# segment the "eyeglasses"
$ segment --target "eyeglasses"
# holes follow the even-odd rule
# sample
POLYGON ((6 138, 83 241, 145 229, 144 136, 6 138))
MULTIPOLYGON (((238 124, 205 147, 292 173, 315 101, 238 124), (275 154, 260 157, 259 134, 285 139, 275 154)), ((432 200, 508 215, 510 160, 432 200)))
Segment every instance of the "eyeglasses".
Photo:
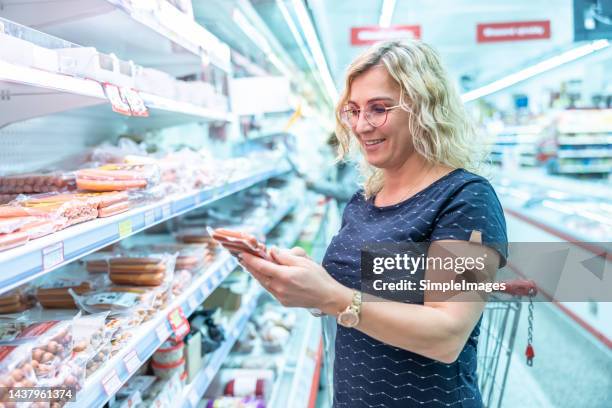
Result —
MULTIPOLYGON (((399 105, 388 107, 381 103, 372 103, 374 104, 367 105, 364 111, 365 120, 373 127, 379 127, 385 124, 386 122, 389 111, 399 107, 399 105)), ((346 107, 341 112, 341 117, 345 124, 351 127, 356 126, 360 115, 361 109, 358 109, 350 107, 346 107)))

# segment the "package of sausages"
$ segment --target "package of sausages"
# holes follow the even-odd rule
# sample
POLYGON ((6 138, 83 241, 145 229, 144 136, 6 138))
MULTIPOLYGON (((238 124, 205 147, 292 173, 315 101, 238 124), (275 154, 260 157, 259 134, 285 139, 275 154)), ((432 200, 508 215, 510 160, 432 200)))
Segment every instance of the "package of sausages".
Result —
POLYGON ((186 228, 182 228, 175 232, 175 236, 176 240, 182 243, 189 244, 198 244, 202 245, 209 250, 212 251, 216 250, 218 246, 218 242, 212 238, 208 230, 204 227, 188 227, 186 228))
POLYGON ((73 342, 72 319, 67 320, 56 320, 33 323, 24 328, 15 338, 12 342, 30 344, 32 347, 32 365, 37 378, 51 378, 55 375, 59 367, 71 354, 73 350, 73 342))
POLYGON ((266 246, 258 240, 255 236, 245 232, 240 232, 222 228, 212 229, 208 228, 210 236, 221 244, 226 249, 232 253, 246 252, 259 257, 270 260, 271 259, 268 253, 266 246))
POLYGON ((140 324, 143 320, 148 311, 154 308, 155 296, 151 291, 147 291, 146 288, 124 287, 106 287, 80 295, 76 294, 73 290, 69 290, 79 308, 88 313, 94 313, 109 312, 109 317, 122 316, 131 319, 130 327, 140 324))
POLYGON ((76 189, 76 178, 74 173, 54 172, 49 173, 33 173, 4 176, 0 177, 0 194, 26 194, 69 191, 76 189))
POLYGON ((5 401, 10 389, 15 388, 36 386, 37 380, 33 367, 32 352, 32 346, 29 344, 17 344, 0 345, 0 401, 5 401))
POLYGON ((30 287, 21 287, 23 288, 18 288, 0 295, 0 314, 5 314, 20 313, 31 308, 35 305, 35 298, 32 296, 30 287))
POLYGON ((76 309, 77 307, 69 291, 71 289, 76 293, 80 295, 84 294, 92 290, 92 284, 86 280, 64 279, 57 279, 41 285, 36 289, 35 296, 36 298, 43 308, 50 309, 76 309))
POLYGON ((113 191, 120 191, 136 189, 143 189, 151 187, 159 182, 159 168, 153 164, 108 164, 98 167, 79 170, 76 173, 76 179, 77 187, 81 190, 98 192, 113 191))
MULTIPOLYGON (((44 216, 56 222, 58 229, 62 229, 75 224, 97 218, 98 214, 98 203, 95 199, 78 198, 50 193, 30 196, 20 196, 13 203, 13 207, 20 207, 20 210, 30 215, 44 216)), ((15 209, 12 211, 20 211, 15 209)))
POLYGON ((148 251, 143 248, 139 250, 119 251, 119 253, 103 254, 95 254, 89 257, 85 260, 87 270, 91 273, 107 273, 112 283, 119 285, 138 286, 159 286, 165 283, 171 282, 175 268, 177 253, 156 253, 153 251, 148 251))

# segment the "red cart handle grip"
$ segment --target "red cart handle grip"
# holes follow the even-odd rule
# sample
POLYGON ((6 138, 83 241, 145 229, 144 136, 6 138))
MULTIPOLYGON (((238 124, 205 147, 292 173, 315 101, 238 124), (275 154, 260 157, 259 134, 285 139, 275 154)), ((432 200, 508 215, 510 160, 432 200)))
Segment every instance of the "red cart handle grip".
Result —
POLYGON ((500 291, 515 296, 529 296, 531 297, 537 295, 537 287, 534 281, 530 280, 514 280, 505 282, 505 290, 500 291))

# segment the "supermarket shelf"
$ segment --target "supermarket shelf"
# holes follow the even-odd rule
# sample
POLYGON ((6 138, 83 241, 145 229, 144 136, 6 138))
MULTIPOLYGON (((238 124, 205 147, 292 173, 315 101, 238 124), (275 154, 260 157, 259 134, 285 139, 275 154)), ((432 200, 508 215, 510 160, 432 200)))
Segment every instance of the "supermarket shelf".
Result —
POLYGON ((304 314, 299 319, 302 323, 300 327, 296 327, 288 343, 284 356, 285 364, 281 368, 271 394, 269 407, 281 407, 290 406, 298 408, 307 408, 312 384, 317 367, 317 352, 321 338, 321 324, 320 319, 314 317, 302 309, 299 313, 304 314))
POLYGON ((577 165, 563 164, 558 166, 557 172, 562 173, 572 174, 603 173, 608 173, 612 171, 612 164, 590 165, 583 165, 581 164, 577 165))
POLYGON ((140 94, 150 111, 150 117, 144 118, 133 118, 117 114, 112 111, 101 84, 96 81, 61 74, 53 73, 0 61, 0 85, 7 96, 3 98, 0 113, 0 126, 36 117, 88 107, 103 105, 103 115, 98 115, 99 120, 129 120, 130 124, 143 125, 150 127, 163 127, 191 121, 233 121, 233 116, 226 112, 206 108, 146 93, 140 94))
POLYGON ((133 2, 122 0, 87 0, 63 2, 41 0, 24 2, 5 2, 0 12, 0 16, 19 23, 72 42, 87 46, 93 46, 106 53, 114 53, 124 60, 132 60, 142 65, 163 70, 175 76, 180 76, 198 72, 201 68, 203 56, 226 71, 230 70, 230 48, 191 18, 177 9, 166 1, 133 2))
MULTIPOLYGON (((234 257, 225 252, 221 257, 206 270, 204 274, 198 277, 190 284, 188 289, 183 293, 151 322, 137 328, 136 335, 122 351, 112 359, 100 370, 87 380, 86 387, 78 394, 77 407, 100 407, 113 395, 116 390, 128 380, 136 369, 150 357, 161 345, 171 333, 171 328, 167 318, 168 314, 177 307, 181 308, 186 317, 192 314, 195 310, 238 265, 234 257), (108 380, 115 383, 108 393, 103 384, 108 380), (126 366, 132 368, 131 373, 126 366)), ((261 289, 256 287, 255 294, 234 319, 233 329, 228 330, 230 345, 225 345, 213 355, 211 362, 202 376, 207 376, 214 364, 219 364, 211 375, 211 380, 247 322, 261 289), (228 347, 224 357, 213 357, 228 347)), ((273 214, 266 218, 264 225, 260 226, 260 231, 265 234, 269 233, 294 207, 296 203, 289 203, 276 210, 273 214)))
POLYGON ((226 339, 221 347, 209 356, 209 357, 204 363, 204 367, 184 390, 180 402, 177 406, 188 408, 189 407, 197 407, 199 402, 229 354, 235 343, 246 326, 255 308, 260 295, 263 291, 257 283, 248 300, 232 319, 226 332, 226 339))
POLYGON ((171 333, 171 327, 168 321, 168 314, 176 308, 181 307, 185 316, 190 315, 201 303, 231 272, 237 265, 236 260, 227 253, 221 259, 216 262, 201 276, 192 283, 187 290, 168 307, 157 315, 155 319, 140 326, 134 332, 134 336, 124 348, 91 377, 87 381, 84 388, 79 392, 74 406, 87 408, 102 407, 131 376, 135 370, 139 367, 155 352, 171 333))
POLYGON ((612 158, 612 149, 602 148, 604 149, 563 149, 558 151, 557 156, 560 158, 612 158))
POLYGON ((607 145, 612 144, 612 136, 601 134, 599 135, 591 135, 569 136, 559 136, 557 139, 559 145, 600 145, 598 144, 607 145))
POLYGON ((156 203, 134 209, 125 213, 103 219, 99 219, 76 225, 48 236, 30 242, 23 246, 0 253, 0 270, 4 272, 0 278, 0 294, 17 286, 78 259, 86 255, 159 223, 210 203, 256 184, 260 182, 287 172, 288 168, 279 168, 264 172, 218 187, 208 189, 185 195, 163 199, 156 203))

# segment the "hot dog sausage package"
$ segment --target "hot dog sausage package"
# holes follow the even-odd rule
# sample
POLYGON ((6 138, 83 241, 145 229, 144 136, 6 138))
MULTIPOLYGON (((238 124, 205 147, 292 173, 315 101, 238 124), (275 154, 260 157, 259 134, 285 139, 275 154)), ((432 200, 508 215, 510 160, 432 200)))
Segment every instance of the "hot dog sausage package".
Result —
POLYGON ((58 229, 62 229, 75 224, 97 218, 98 214, 98 202, 93 199, 89 199, 85 197, 78 198, 70 194, 65 194, 49 193, 30 196, 21 195, 12 204, 20 207, 31 215, 45 216, 53 221, 58 229))
POLYGON ((104 312, 108 312, 110 317, 120 315, 133 317, 133 325, 139 325, 143 320, 143 316, 146 311, 152 309, 155 299, 154 294, 148 293, 145 289, 133 288, 106 287, 98 290, 79 295, 70 289, 69 292, 73 297, 78 307, 83 311, 94 314, 104 312))
POLYGON ((35 305, 36 301, 33 295, 31 285, 26 285, 2 294, 0 297, 0 314, 7 314, 20 313, 31 308, 35 305))
POLYGON ((98 192, 111 191, 120 191, 136 189, 144 189, 152 187, 158 183, 160 178, 159 167, 153 164, 109 164, 98 167, 78 170, 76 174, 77 187, 82 190, 98 192))
POLYGON ((269 260, 271 260, 266 247, 263 243, 259 242, 255 236, 245 232, 241 232, 220 228, 213 230, 208 226, 207 228, 212 238, 219 242, 223 247, 232 253, 246 252, 259 257, 269 260))
POLYGON ((65 277, 61 278, 46 279, 44 283, 40 284, 36 290, 35 294, 36 298, 43 308, 50 309, 78 309, 69 291, 71 289, 76 293, 80 295, 85 294, 101 284, 101 276, 93 279, 77 278, 71 278, 65 277))
POLYGON ((34 196, 33 199, 44 200, 49 203, 64 203, 76 200, 84 202, 98 210, 98 217, 108 217, 129 210, 130 206, 130 198, 126 191, 113 191, 111 192, 97 192, 93 193, 89 192, 56 193, 52 193, 42 196, 34 196))
POLYGON ((86 259, 86 266, 88 271, 94 273, 107 273, 111 281, 117 285, 144 286, 159 286, 165 283, 170 284, 172 280, 177 257, 177 253, 154 253, 144 249, 137 251, 133 250, 125 251, 120 250, 116 253, 110 254, 96 254, 86 259))
POLYGON ((141 245, 132 247, 128 250, 144 253, 148 252, 177 254, 175 266, 176 271, 181 270, 196 271, 202 268, 206 262, 207 251, 203 246, 194 244, 168 243, 157 243, 159 244, 145 245, 141 245))
POLYGON ((48 173, 36 173, 20 174, 0 177, 0 194, 26 194, 69 191, 76 189, 76 178, 74 173, 70 172, 50 172, 48 173))

